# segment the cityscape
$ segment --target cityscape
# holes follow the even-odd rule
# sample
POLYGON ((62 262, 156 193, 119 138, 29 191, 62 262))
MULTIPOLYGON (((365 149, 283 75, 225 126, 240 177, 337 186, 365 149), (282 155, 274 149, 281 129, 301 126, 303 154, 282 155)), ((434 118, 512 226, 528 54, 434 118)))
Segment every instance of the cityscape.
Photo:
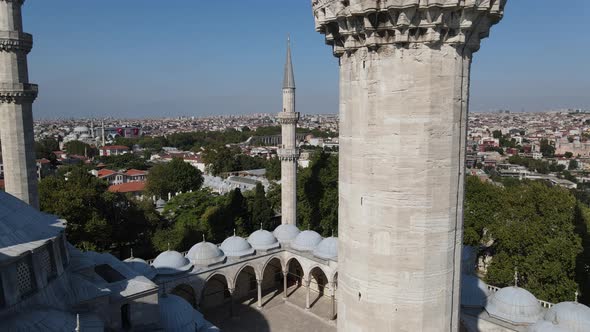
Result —
MULTIPOLYGON (((33 0, 0 0, 0 331, 261 331, 330 331, 590 332, 590 110, 584 98, 573 97, 566 104, 559 95, 540 108, 522 98, 525 110, 501 100, 484 112, 472 109, 484 99, 473 86, 498 79, 493 72, 482 76, 478 68, 492 65, 487 61, 476 61, 496 35, 509 33, 502 26, 515 27, 509 12, 524 9, 505 0, 454 1, 309 0, 306 5, 307 24, 321 40, 325 59, 330 51, 337 61, 321 64, 338 70, 336 113, 328 106, 322 113, 308 104, 318 96, 309 92, 309 44, 287 36, 271 50, 282 66, 251 75, 253 96, 262 76, 273 75, 275 104, 249 112, 251 98, 241 98, 227 83, 230 102, 220 101, 216 116, 199 111, 172 112, 179 93, 154 108, 169 104, 169 111, 140 113, 130 116, 111 107, 109 114, 80 109, 61 101, 60 83, 48 87, 49 98, 42 95, 45 87, 28 81, 39 72, 45 81, 48 71, 34 55, 33 35, 23 31, 54 19, 40 19, 33 0)), ((239 66, 214 75, 228 78, 228 72, 250 73, 248 49, 241 46, 239 66)), ((161 61, 151 74, 165 76, 166 69, 177 75, 172 58, 161 61)), ((68 87, 91 105, 94 91, 68 87)), ((323 87, 327 74, 317 73, 317 95, 333 91, 323 87)), ((242 11, 261 13, 261 4, 236 5, 242 11)), ((212 4, 185 5, 184 10, 220 9, 212 4)), ((150 18, 160 10, 150 4, 137 10, 150 18)), ((35 34, 42 50, 51 37, 42 32, 35 34)), ((71 7, 94 20, 93 7, 71 7)), ((195 94, 209 93, 206 86, 195 85, 195 94)), ((140 65, 146 59, 136 58, 124 66, 140 65)), ((215 64, 198 58, 195 66, 215 64)), ((154 83, 137 81, 137 90, 154 83)), ((178 27, 187 13, 177 13, 178 27)))

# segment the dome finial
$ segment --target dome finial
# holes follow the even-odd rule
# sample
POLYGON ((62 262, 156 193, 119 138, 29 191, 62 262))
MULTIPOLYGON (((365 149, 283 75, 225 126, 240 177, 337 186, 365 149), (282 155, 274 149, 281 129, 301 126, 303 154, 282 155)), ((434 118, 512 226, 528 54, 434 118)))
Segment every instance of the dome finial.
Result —
POLYGON ((260 226, 260 230, 263 230, 263 224, 261 221, 260 226))
POLYGON ((78 313, 76 316, 76 326, 75 330, 76 332, 80 332, 81 331, 80 320, 80 316, 78 313))
POLYGON ((518 287, 519 277, 518 269, 519 268, 515 267, 514 278, 515 283, 515 287, 518 287))
POLYGON ((575 300, 574 300, 577 304, 578 302, 579 292, 576 290, 575 295, 575 300))
POLYGON ((134 258, 133 253, 133 248, 131 248, 130 251, 130 258, 134 258))
POLYGON ((205 234, 204 233, 202 234, 203 240, 202 242, 206 242, 205 234))
POLYGON ((167 250, 170 251, 170 242, 168 242, 167 245, 167 250))
POLYGON ((236 230, 234 227, 233 231, 233 235, 235 238, 236 234, 236 230))

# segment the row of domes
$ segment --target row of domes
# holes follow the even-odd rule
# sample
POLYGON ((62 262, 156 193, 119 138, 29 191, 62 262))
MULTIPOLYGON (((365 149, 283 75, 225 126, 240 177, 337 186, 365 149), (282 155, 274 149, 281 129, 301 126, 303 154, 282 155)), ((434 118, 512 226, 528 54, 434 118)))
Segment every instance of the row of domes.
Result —
POLYGON ((312 252, 314 256, 326 260, 337 261, 338 253, 338 240, 334 237, 322 238, 317 232, 309 230, 301 231, 294 225, 283 224, 277 227, 273 233, 262 229, 255 231, 246 239, 235 235, 225 239, 219 247, 212 243, 203 241, 194 245, 185 256, 176 251, 168 250, 159 254, 150 266, 142 259, 131 257, 125 261, 137 272, 149 278, 153 278, 156 274, 167 275, 180 273, 188 271, 195 265, 208 267, 225 261, 226 257, 241 258, 255 254, 255 251, 266 251, 276 249, 282 246, 288 246, 298 251, 307 252, 312 252))
POLYGON ((491 317, 517 325, 530 325, 529 332, 555 332, 564 331, 577 332, 590 331, 590 308, 577 302, 564 302, 555 305, 545 312, 542 306, 536 297, 525 289, 517 287, 506 287, 492 293, 484 282, 475 276, 471 275, 462 275, 461 304, 465 307, 483 307, 491 317))

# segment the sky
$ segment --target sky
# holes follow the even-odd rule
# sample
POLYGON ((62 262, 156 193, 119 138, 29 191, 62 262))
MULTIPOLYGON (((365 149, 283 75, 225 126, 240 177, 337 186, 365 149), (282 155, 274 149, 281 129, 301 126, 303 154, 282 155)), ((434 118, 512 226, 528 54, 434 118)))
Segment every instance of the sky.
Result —
MULTIPOLYGON (((322 35, 315 32, 310 0, 166 0, 27 0, 23 8, 24 31, 34 34, 34 47, 29 56, 30 81, 39 84, 40 94, 34 105, 34 117, 39 118, 104 117, 108 116, 132 118, 182 116, 200 116, 257 113, 278 113, 281 109, 281 87, 287 34, 291 34, 297 89, 297 109, 303 113, 338 113, 338 65, 322 35)), ((560 108, 590 108, 590 37, 587 32, 590 15, 590 2, 586 0, 568 0, 568 6, 556 6, 553 0, 509 0, 503 21, 492 28, 491 37, 483 41, 481 50, 473 57, 470 108, 475 112, 508 109, 515 111, 538 111, 560 108)))

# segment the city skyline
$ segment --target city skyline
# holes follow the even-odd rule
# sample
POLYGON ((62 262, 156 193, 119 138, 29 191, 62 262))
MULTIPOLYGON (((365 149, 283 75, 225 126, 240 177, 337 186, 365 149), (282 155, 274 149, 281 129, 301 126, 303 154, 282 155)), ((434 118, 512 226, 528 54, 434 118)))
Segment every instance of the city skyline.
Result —
MULTIPOLYGON (((232 1, 221 4, 212 2, 160 4, 132 1, 121 3, 110 0, 97 3, 81 3, 64 0, 48 2, 30 0, 25 2, 24 21, 35 38, 35 46, 29 60, 31 80, 39 84, 40 92, 34 110, 34 118, 103 117, 134 118, 180 116, 204 116, 279 112, 281 103, 279 89, 282 77, 281 56, 287 34, 292 34, 294 62, 298 72, 298 107, 302 114, 338 113, 338 73, 335 59, 328 56, 330 52, 313 28, 311 9, 308 2, 290 2, 272 6, 268 0, 246 2, 232 1)), ((570 19, 557 25, 546 24, 554 17, 553 8, 542 4, 532 8, 521 2, 511 2, 503 24, 493 28, 494 38, 484 40, 484 46, 475 58, 472 71, 471 111, 478 112, 508 109, 514 112, 547 110, 565 108, 590 108, 590 97, 585 92, 590 86, 590 77, 583 55, 589 49, 567 31, 581 31, 584 13, 588 12, 589 4, 580 0, 570 2, 570 19), (576 52, 563 52, 573 43, 577 44, 576 52)))

